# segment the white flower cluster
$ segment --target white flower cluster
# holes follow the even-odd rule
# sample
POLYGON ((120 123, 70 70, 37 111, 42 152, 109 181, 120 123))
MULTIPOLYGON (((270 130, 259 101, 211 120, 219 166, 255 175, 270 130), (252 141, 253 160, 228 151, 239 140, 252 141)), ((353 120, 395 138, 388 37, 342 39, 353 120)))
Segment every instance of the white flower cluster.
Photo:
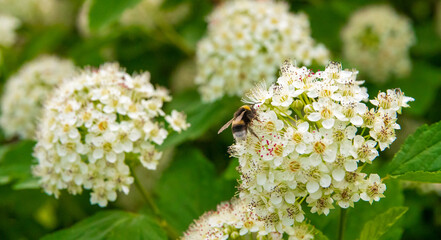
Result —
POLYGON ((20 19, 27 24, 36 25, 40 24, 44 25, 48 25, 61 24, 67 25, 71 24, 73 19, 72 16, 73 11, 72 2, 64 0, 63 1, 57 0, 0 0, 0 13, 10 14, 15 16, 20 19))
MULTIPOLYGON (((283 238, 283 234, 278 232, 266 232, 264 227, 265 223, 259 219, 256 215, 249 211, 249 207, 242 201, 238 199, 233 199, 232 201, 219 204, 216 211, 207 212, 192 224, 182 238, 182 240, 207 240, 230 239, 257 239, 280 240, 283 238)), ((314 238, 314 230, 310 225, 304 224, 300 224, 296 226, 287 228, 286 234, 289 236, 288 240, 309 240, 314 238)))
POLYGON ((34 155, 38 160, 38 164, 34 169, 34 174, 40 178, 40 182, 45 191, 58 197, 61 189, 67 189, 69 193, 76 194, 81 193, 83 189, 91 189, 91 203, 106 206, 109 201, 115 201, 118 190, 127 194, 133 181, 129 166, 133 166, 139 162, 148 169, 155 169, 161 156, 161 152, 156 149, 156 145, 161 145, 167 136, 165 121, 175 131, 180 132, 188 128, 185 115, 173 110, 171 115, 167 115, 162 111, 163 102, 172 100, 166 89, 153 86, 150 82, 150 76, 148 72, 138 75, 132 76, 121 70, 118 64, 104 64, 98 69, 87 70, 61 85, 46 103, 37 135, 37 144, 34 150, 34 155))
POLYGON ((310 65, 314 61, 323 65, 328 62, 329 52, 322 44, 316 44, 310 35, 310 26, 306 15, 302 13, 294 14, 289 12, 289 6, 283 2, 265 1, 238 0, 223 3, 209 16, 208 36, 199 42, 197 48, 197 56, 198 74, 195 82, 200 85, 199 90, 204 101, 212 101, 221 98, 224 94, 241 96, 244 92, 252 88, 256 82, 262 79, 269 83, 274 82, 279 64, 285 59, 291 58, 306 65, 310 65))
POLYGON ((29 139, 33 139, 35 136, 37 121, 40 116, 42 109, 42 105, 48 96, 56 86, 62 82, 65 78, 73 76, 76 72, 76 68, 72 61, 59 58, 55 56, 41 56, 27 63, 14 75, 6 83, 1 102, 1 110, 0 123, 7 137, 12 137, 17 135, 21 138, 29 139))
POLYGON ((396 121, 402 107, 408 107, 407 102, 414 100, 406 96, 398 89, 381 92, 371 102, 375 107, 370 109, 362 102, 368 100, 367 89, 360 86, 363 82, 356 80, 357 72, 342 70, 340 64, 332 63, 324 70, 315 73, 305 67, 299 68, 286 62, 282 67, 281 77, 268 89, 262 86, 253 89, 248 95, 247 101, 254 104, 258 116, 252 123, 251 128, 256 135, 250 133, 245 140, 236 142, 230 149, 232 155, 240 159, 238 169, 241 174, 239 193, 240 198, 247 202, 257 216, 265 221, 266 231, 285 232, 284 228, 304 222, 304 210, 301 205, 305 200, 312 213, 327 215, 336 202, 342 208, 352 207, 360 198, 371 203, 380 200, 386 188, 377 174, 366 174, 361 172, 364 165, 369 164, 386 148, 395 140, 395 130, 400 128, 396 121))
POLYGON ((0 14, 0 50, 2 46, 3 47, 9 47, 16 42, 16 30, 20 25, 20 20, 14 17, 13 16, 0 14))
POLYGON ((393 75, 400 77, 407 75, 411 70, 411 61, 409 55, 409 49, 416 41, 410 21, 406 17, 398 15, 395 10, 386 5, 374 5, 362 9, 354 13, 350 19, 348 24, 342 31, 343 49, 344 57, 362 71, 362 73, 367 75, 373 80, 379 82, 383 82, 393 75))

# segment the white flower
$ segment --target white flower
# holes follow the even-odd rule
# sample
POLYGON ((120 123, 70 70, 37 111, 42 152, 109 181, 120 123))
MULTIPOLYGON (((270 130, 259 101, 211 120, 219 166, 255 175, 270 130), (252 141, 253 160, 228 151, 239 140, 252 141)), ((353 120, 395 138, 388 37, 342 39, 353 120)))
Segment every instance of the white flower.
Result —
POLYGON ((297 129, 290 127, 287 128, 286 133, 286 137, 291 139, 296 146, 295 148, 298 153, 303 154, 311 151, 306 147, 311 143, 313 139, 313 135, 309 132, 309 127, 310 127, 308 122, 302 122, 297 125, 297 129))
POLYGON ((385 111, 392 110, 392 111, 400 113, 402 107, 408 107, 410 106, 406 103, 413 100, 414 102, 414 99, 410 97, 404 96, 400 89, 392 89, 394 90, 389 89, 386 93, 384 92, 380 92, 375 99, 370 101, 372 104, 379 107, 379 111, 385 111))
POLYGON ((182 132, 180 131, 185 130, 191 125, 186 122, 186 115, 175 110, 173 110, 171 114, 171 116, 166 116, 165 119, 171 126, 173 129, 173 130, 177 132, 182 132))
MULTIPOLYGON (((134 76, 128 74, 120 68, 118 64, 104 64, 98 69, 89 69, 74 77, 63 82, 50 98, 46 102, 39 127, 34 155, 38 160, 38 164, 34 168, 34 175, 40 178, 40 184, 48 194, 52 194, 58 197, 61 189, 67 189, 69 193, 76 194, 81 193, 83 189, 91 189, 91 203, 106 206, 109 201, 116 201, 117 192, 128 194, 130 186, 133 182, 129 165, 139 163, 149 169, 156 169, 162 153, 155 148, 162 143, 169 133, 164 127, 166 121, 164 117, 165 113, 161 109, 163 102, 172 99, 163 88, 154 88, 150 81, 150 75, 146 73, 134 76), (153 104, 143 104, 149 101, 153 104)), ((188 127, 182 114, 173 110, 170 123, 181 131, 188 127)))
POLYGON ((17 135, 23 138, 33 139, 35 137, 36 123, 37 119, 41 116, 42 106, 44 102, 53 89, 65 79, 71 77, 76 73, 76 69, 74 65, 70 60, 66 60, 53 56, 41 56, 27 63, 15 74, 7 81, 1 103, 2 113, 0 119, 0 123, 6 135, 10 137, 17 135))
POLYGON ((380 147, 381 152, 382 151, 386 148, 390 146, 391 143, 395 141, 396 137, 395 136, 395 129, 385 126, 381 123, 376 123, 373 129, 369 132, 371 137, 377 141, 380 147))
MULTIPOLYGON (((207 37, 199 42, 197 48, 197 65, 198 71, 195 83, 199 85, 199 90, 204 101, 213 101, 225 95, 233 95, 240 96, 245 92, 250 89, 258 82, 270 83, 275 80, 278 64, 288 58, 293 58, 299 63, 309 65, 315 62, 323 65, 328 61, 329 53, 323 45, 315 43, 310 34, 310 26, 306 15, 302 13, 296 14, 290 13, 287 3, 268 0, 261 1, 241 0, 222 3, 209 17, 207 37)), ((256 102, 262 102, 269 98, 265 92, 256 93, 256 95, 251 97, 256 102)), ((280 103, 281 107, 290 103, 283 100, 287 92, 278 92, 278 98, 272 100, 280 103)), ((298 93, 292 93, 295 97, 298 93)))
POLYGON ((375 147, 378 144, 374 141, 370 140, 365 141, 364 137, 360 136, 361 135, 356 135, 353 140, 353 144, 354 148, 353 149, 352 154, 354 158, 363 162, 370 162, 375 159, 378 155, 378 153, 375 147))
POLYGON ((313 140, 310 147, 311 147, 311 154, 309 158, 311 165, 316 166, 320 164, 322 160, 328 162, 334 162, 336 157, 337 151, 337 144, 333 143, 331 135, 328 135, 327 131, 324 130, 326 129, 320 129, 320 131, 314 131, 312 132, 313 136, 313 140))
POLYGON ((314 73, 304 67, 298 68, 289 63, 284 63, 281 69, 282 74, 276 84, 265 89, 260 85, 249 93, 249 100, 254 99, 258 100, 253 106, 256 110, 257 116, 252 122, 251 127, 258 137, 249 133, 245 140, 236 142, 230 149, 232 156, 237 157, 240 165, 238 169, 241 175, 239 197, 265 224, 266 232, 290 233, 299 223, 305 220, 301 203, 306 200, 311 212, 326 215, 338 204, 342 208, 352 207, 361 198, 367 201, 380 200, 385 188, 377 174, 372 174, 366 180, 366 174, 361 172, 363 165, 372 163, 378 155, 377 146, 382 150, 395 139, 391 135, 383 136, 382 129, 392 133, 400 127, 396 122, 400 109, 408 106, 407 102, 412 100, 398 90, 390 90, 376 98, 371 109, 362 102, 368 100, 367 90, 361 86, 362 82, 356 80, 357 71, 344 71, 339 63, 331 63, 325 70, 314 73), (272 97, 266 98, 268 92, 273 92, 272 97))
POLYGON ((345 208, 352 207, 354 206, 354 202, 358 202, 360 198, 360 196, 357 188, 350 186, 352 187, 347 187, 343 189, 336 190, 336 192, 333 196, 333 198, 341 208, 345 208))
POLYGON ((335 120, 334 116, 337 111, 338 111, 337 106, 334 102, 326 98, 320 98, 318 102, 313 102, 312 106, 316 112, 313 112, 308 115, 308 119, 311 121, 316 122, 322 119, 322 124, 325 129, 329 129, 333 127, 335 120))
POLYGON ((382 182, 378 174, 371 174, 368 179, 360 188, 362 188, 362 192, 360 196, 362 200, 367 201, 372 204, 373 201, 379 201, 381 197, 385 197, 384 196, 383 194, 386 189, 386 185, 382 183, 382 182))
POLYGON ((411 69, 411 63, 409 55, 409 49, 415 42, 415 37, 409 19, 403 16, 398 15, 392 7, 385 5, 376 5, 366 7, 355 12, 342 32, 343 48, 344 55, 349 61, 353 63, 365 74, 371 77, 371 79, 382 83, 392 75, 400 77, 407 75, 411 69))
POLYGON ((329 196, 323 196, 317 199, 315 199, 310 196, 306 199, 309 207, 311 207, 311 212, 314 213, 323 214, 328 215, 330 211, 330 209, 334 209, 333 202, 334 202, 332 198, 329 196))

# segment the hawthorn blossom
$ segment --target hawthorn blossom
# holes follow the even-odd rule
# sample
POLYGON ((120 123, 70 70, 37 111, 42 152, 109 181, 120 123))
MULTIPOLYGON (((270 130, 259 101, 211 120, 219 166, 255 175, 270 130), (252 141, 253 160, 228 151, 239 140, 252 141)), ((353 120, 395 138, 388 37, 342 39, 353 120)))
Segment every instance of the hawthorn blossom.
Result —
POLYGON ((80 74, 65 81, 46 102, 37 133, 37 143, 34 149, 34 155, 38 161, 33 170, 45 192, 56 197, 60 196, 60 190, 65 189, 72 194, 79 194, 84 189, 91 189, 90 202, 105 207, 109 201, 116 201, 118 191, 128 194, 130 186, 134 180, 129 166, 134 166, 139 163, 146 168, 152 170, 156 169, 162 154, 157 148, 167 137, 170 129, 179 132, 187 129, 189 125, 185 120, 185 114, 173 110, 171 115, 167 115, 162 109, 163 102, 172 100, 165 88, 155 87, 150 83, 150 76, 148 72, 133 76, 128 74, 116 64, 104 64, 98 69, 87 69, 80 74))
POLYGON ((365 74, 375 81, 380 82, 385 82, 390 76, 402 77, 406 76, 411 70, 411 61, 409 55, 409 48, 417 42, 409 19, 398 14, 392 7, 385 5, 374 5, 360 9, 353 14, 341 34, 343 42, 343 53, 346 58, 365 74))
POLYGON ((373 173, 368 176, 361 171, 365 164, 371 164, 381 152, 395 140, 395 131, 399 129, 396 119, 402 108, 409 107, 408 103, 414 99, 405 96, 399 89, 389 90, 385 93, 380 92, 373 101, 371 109, 365 103, 368 99, 367 89, 362 87, 362 81, 356 80, 357 71, 342 70, 340 63, 332 63, 323 71, 313 72, 305 67, 297 67, 286 61, 281 68, 281 75, 276 83, 265 90, 261 84, 244 98, 248 103, 257 100, 251 107, 255 108, 257 116, 250 125, 255 134, 248 134, 246 139, 237 141, 230 148, 231 155, 238 158, 239 162, 238 170, 241 176, 238 196, 258 218, 263 220, 267 232, 287 233, 289 228, 304 220, 304 210, 301 204, 305 201, 312 213, 328 215, 336 204, 342 208, 353 207, 358 200, 373 202, 381 199, 386 188, 379 175, 373 173), (283 100, 291 104, 283 104, 273 96, 280 93, 272 89, 283 89, 285 96, 283 100))
MULTIPOLYGON (((197 64, 198 72, 195 80, 204 101, 213 101, 225 95, 233 95, 240 96, 246 91, 250 89, 259 81, 270 83, 274 81, 279 63, 288 57, 294 59, 300 64, 310 65, 314 62, 323 65, 327 63, 329 56, 328 50, 321 44, 316 44, 312 37, 308 19, 304 13, 293 14, 289 12, 289 7, 286 3, 269 0, 257 1, 243 0, 225 2, 219 5, 209 17, 207 37, 199 42, 197 48, 197 64)), ((281 106, 289 105, 290 101, 284 101, 286 95, 288 100, 301 92, 291 92, 286 88, 276 89, 273 100, 281 106), (289 97, 286 93, 294 94, 289 97)))

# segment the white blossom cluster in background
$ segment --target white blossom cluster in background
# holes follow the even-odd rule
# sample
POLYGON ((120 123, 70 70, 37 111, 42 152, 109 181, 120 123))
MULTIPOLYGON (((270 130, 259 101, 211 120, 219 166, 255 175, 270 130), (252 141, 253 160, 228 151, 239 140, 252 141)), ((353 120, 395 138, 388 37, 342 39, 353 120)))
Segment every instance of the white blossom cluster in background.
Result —
POLYGON ((304 13, 294 14, 289 12, 289 6, 283 2, 265 1, 238 0, 223 3, 209 16, 208 36, 199 42, 197 48, 197 63, 198 73, 195 80, 204 101, 213 101, 225 95, 233 95, 240 96, 255 85, 257 81, 264 80, 269 83, 275 80, 279 64, 285 59, 291 58, 308 66, 314 62, 325 65, 328 61, 329 53, 323 44, 316 44, 311 37, 309 21, 304 13))
POLYGON ((76 72, 76 68, 72 61, 53 56, 47 56, 45 55, 37 58, 23 65, 19 71, 7 80, 1 102, 1 109, 0 124, 6 136, 9 137, 18 136, 24 139, 34 139, 36 129, 37 121, 41 115, 42 105, 55 87, 59 84, 67 77, 73 76, 76 72))
POLYGON ((104 64, 98 69, 90 69, 65 82, 46 103, 39 127, 34 155, 38 160, 38 164, 34 169, 34 175, 39 176, 41 185, 48 194, 59 196, 60 190, 65 189, 72 194, 81 193, 83 189, 91 189, 91 203, 106 206, 109 201, 115 201, 118 190, 127 194, 130 186, 134 180, 129 167, 139 162, 148 169, 155 169, 162 153, 157 150, 157 146, 162 144, 168 134, 167 128, 180 132, 189 127, 184 114, 173 110, 171 115, 166 115, 162 109, 163 103, 172 100, 166 88, 152 86, 150 82, 150 76, 148 72, 138 75, 131 76, 121 69, 118 64, 104 64))
POLYGON ((0 0, 0 13, 10 14, 18 18, 27 24, 34 25, 56 25, 54 24, 71 25, 73 18, 73 7, 71 1, 63 0, 0 0))
POLYGON ((324 70, 315 73, 305 67, 298 68, 287 62, 281 67, 281 74, 276 83, 269 88, 260 86, 252 90, 244 101, 253 103, 258 115, 257 119, 253 121, 251 127, 258 137, 248 133, 246 140, 236 142, 230 149, 233 156, 238 158, 241 177, 238 196, 247 203, 252 212, 265 221, 266 232, 283 232, 288 227, 304 222, 304 210, 301 205, 305 201, 311 212, 327 215, 336 203, 343 208, 353 207, 359 199, 370 202, 379 201, 386 189, 379 176, 375 173, 368 175, 360 171, 367 164, 371 164, 379 154, 395 140, 395 131, 401 127, 395 122, 402 107, 408 107, 407 102, 414 100, 405 96, 399 89, 389 90, 379 93, 371 102, 374 107, 370 109, 364 102, 368 100, 367 88, 361 87, 362 81, 356 80, 357 71, 342 70, 341 65, 333 62, 324 70))
MULTIPOLYGON (((266 232, 265 227, 265 223, 249 210, 248 204, 238 199, 233 199, 232 201, 219 204, 216 211, 207 212, 192 224, 181 239, 184 240, 199 240, 204 239, 208 240, 221 239, 258 239, 279 240, 283 238, 283 234, 278 232, 266 232)), ((288 240, 309 240, 314 238, 314 230, 309 224, 300 224, 294 227, 287 227, 285 233, 289 236, 288 240)))
POLYGON ((15 32, 20 25, 20 20, 15 17, 8 15, 0 14, 0 51, 2 47, 9 47, 15 43, 17 37, 16 32, 15 32))
POLYGON ((404 188, 410 189, 414 189, 423 194, 427 194, 434 193, 440 196, 441 196, 441 183, 428 183, 424 182, 406 181, 402 181, 402 184, 404 188))
POLYGON ((411 71, 411 62, 409 54, 409 49, 416 41, 410 20, 396 13, 396 11, 389 6, 385 5, 374 5, 362 9, 355 12, 351 17, 348 23, 342 31, 343 49, 343 53, 346 59, 356 66, 362 73, 367 75, 373 80, 379 82, 383 82, 391 76, 404 77, 411 71))

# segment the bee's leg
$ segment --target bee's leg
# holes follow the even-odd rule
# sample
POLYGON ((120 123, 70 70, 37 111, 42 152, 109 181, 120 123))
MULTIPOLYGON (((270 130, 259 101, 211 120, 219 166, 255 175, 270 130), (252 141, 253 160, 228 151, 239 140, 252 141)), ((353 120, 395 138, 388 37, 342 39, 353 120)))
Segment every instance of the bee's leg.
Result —
POLYGON ((253 128, 248 127, 248 131, 253 134, 256 138, 260 139, 257 135, 252 129, 253 128))

